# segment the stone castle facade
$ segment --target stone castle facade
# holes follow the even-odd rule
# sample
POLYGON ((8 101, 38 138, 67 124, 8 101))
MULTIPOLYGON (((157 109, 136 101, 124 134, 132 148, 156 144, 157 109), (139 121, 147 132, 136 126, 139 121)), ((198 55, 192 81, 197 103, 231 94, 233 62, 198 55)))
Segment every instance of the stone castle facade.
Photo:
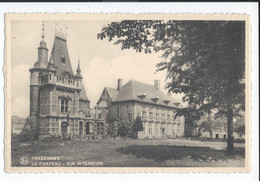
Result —
POLYGON ((62 138, 92 136, 96 137, 105 136, 109 133, 117 136, 121 124, 126 123, 131 126, 139 115, 143 122, 144 130, 138 133, 138 137, 142 139, 151 138, 174 138, 184 136, 184 117, 179 117, 175 118, 175 111, 181 108, 180 103, 172 98, 172 96, 166 95, 160 90, 160 80, 155 80, 153 85, 149 85, 135 80, 131 80, 122 86, 122 80, 118 78, 118 84, 117 88, 113 88, 105 87, 95 108, 94 115, 90 107, 90 101, 87 96, 84 86, 82 82, 83 77, 81 74, 80 62, 78 59, 78 65, 75 73, 73 72, 69 55, 67 44, 66 34, 55 32, 54 42, 49 60, 48 59, 48 50, 46 42, 44 40, 44 26, 43 29, 42 40, 38 49, 38 58, 34 65, 30 70, 31 75, 30 80, 30 126, 35 138, 50 136, 57 136, 62 138))
POLYGON ((38 59, 30 70, 31 75, 30 80, 30 126, 36 140, 40 137, 48 136, 50 135, 63 137, 91 135, 106 134, 105 129, 106 125, 104 121, 92 118, 91 116, 90 101, 87 96, 82 80, 83 78, 81 74, 80 63, 78 60, 78 66, 75 74, 73 73, 67 46, 66 34, 56 32, 50 58, 48 62, 48 49, 45 41, 44 40, 44 32, 43 30, 42 40, 38 49, 38 59))

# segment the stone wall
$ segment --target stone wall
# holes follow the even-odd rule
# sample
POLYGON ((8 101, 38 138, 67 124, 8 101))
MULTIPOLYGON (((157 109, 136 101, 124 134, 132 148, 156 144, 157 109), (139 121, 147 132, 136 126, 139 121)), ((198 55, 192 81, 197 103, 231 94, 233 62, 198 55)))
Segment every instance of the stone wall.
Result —
MULTIPOLYGON (((185 122, 184 117, 179 117, 175 118, 175 108, 169 108, 163 107, 159 105, 153 105, 144 103, 129 101, 130 102, 113 103, 109 109, 108 116, 108 122, 116 121, 117 119, 120 122, 129 122, 129 113, 131 116, 132 124, 138 115, 139 115, 143 121, 144 131, 138 132, 138 136, 140 139, 165 138, 175 138, 184 136, 184 126, 185 122)), ((109 128, 116 132, 112 123, 109 128)))

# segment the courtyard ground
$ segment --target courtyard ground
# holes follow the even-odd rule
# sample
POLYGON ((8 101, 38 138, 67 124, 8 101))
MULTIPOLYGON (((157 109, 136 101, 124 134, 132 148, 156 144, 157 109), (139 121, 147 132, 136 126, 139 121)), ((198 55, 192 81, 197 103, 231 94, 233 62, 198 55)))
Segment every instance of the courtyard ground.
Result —
POLYGON ((54 156, 60 157, 62 161, 75 162, 102 162, 102 166, 113 167, 244 167, 245 163, 245 154, 244 143, 235 143, 235 153, 231 156, 226 154, 226 142, 210 142, 212 141, 203 142, 195 140, 181 139, 155 140, 141 140, 123 139, 117 140, 111 139, 83 140, 63 141, 57 138, 50 138, 39 141, 31 141, 20 143, 16 143, 12 144, 12 166, 21 166, 20 162, 20 158, 24 156, 28 157, 30 162, 32 157, 49 156, 53 157, 54 156))

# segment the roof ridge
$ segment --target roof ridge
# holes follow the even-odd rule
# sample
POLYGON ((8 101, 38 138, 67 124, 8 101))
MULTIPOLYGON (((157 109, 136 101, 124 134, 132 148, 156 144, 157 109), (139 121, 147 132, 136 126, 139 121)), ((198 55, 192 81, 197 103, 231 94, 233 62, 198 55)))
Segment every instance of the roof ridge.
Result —
POLYGON ((135 82, 144 84, 149 86, 154 87, 154 86, 148 83, 139 81, 138 80, 130 79, 131 82, 131 80, 135 82))
POLYGON ((105 88, 107 88, 117 90, 116 88, 105 86, 105 88))

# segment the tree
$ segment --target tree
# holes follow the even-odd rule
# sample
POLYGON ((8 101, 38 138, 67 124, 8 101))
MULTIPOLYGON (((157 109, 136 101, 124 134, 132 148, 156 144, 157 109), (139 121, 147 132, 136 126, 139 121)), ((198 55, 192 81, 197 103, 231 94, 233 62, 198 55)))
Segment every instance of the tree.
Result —
POLYGON ((212 138, 213 126, 211 121, 205 121, 201 123, 200 128, 202 128, 203 131, 208 131, 210 134, 212 138))
POLYGON ((242 125, 238 127, 236 131, 239 135, 240 136, 245 135, 245 125, 242 125))
POLYGON ((132 128, 133 135, 131 136, 135 139, 138 139, 138 133, 139 131, 143 131, 143 129, 144 129, 142 120, 140 116, 136 116, 138 117, 136 118, 132 128))
POLYGON ((101 33, 97 34, 97 38, 102 40, 106 38, 110 41, 114 40, 114 45, 121 45, 122 50, 131 48, 138 52, 150 53, 153 51, 158 52, 162 52, 163 61, 157 64, 157 71, 166 70, 169 83, 167 87, 169 91, 176 93, 184 93, 183 101, 189 102, 189 108, 178 110, 176 116, 184 115, 186 119, 199 120, 201 116, 213 109, 217 108, 220 114, 224 115, 227 119, 228 135, 228 139, 227 143, 228 153, 232 154, 234 150, 233 141, 233 126, 232 126, 234 114, 245 107, 245 85, 244 81, 245 75, 245 21, 178 21, 172 20, 168 21, 158 20, 127 20, 119 22, 113 22, 102 29, 101 33))
POLYGON ((128 124, 124 122, 122 122, 119 127, 118 130, 118 134, 122 137, 126 137, 130 136, 131 126, 128 124))

